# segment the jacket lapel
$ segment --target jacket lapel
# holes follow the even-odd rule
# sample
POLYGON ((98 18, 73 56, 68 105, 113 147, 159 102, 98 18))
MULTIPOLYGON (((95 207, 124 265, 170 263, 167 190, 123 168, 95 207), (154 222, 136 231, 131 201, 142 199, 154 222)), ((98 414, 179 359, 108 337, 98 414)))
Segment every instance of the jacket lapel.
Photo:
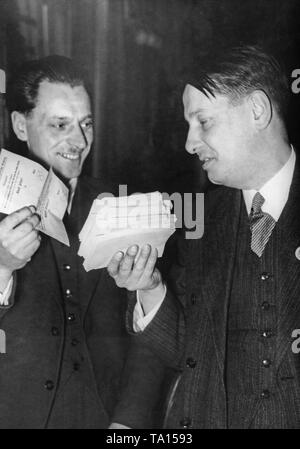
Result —
POLYGON ((196 278, 199 284, 198 286, 203 299, 206 303, 209 317, 211 324, 218 362, 222 375, 224 372, 227 325, 227 316, 234 266, 241 205, 243 204, 241 200, 241 191, 233 189, 225 189, 225 195, 220 195, 219 200, 214 205, 212 213, 208 213, 208 218, 205 222, 204 238, 200 253, 200 263, 197 264, 201 271, 196 278))

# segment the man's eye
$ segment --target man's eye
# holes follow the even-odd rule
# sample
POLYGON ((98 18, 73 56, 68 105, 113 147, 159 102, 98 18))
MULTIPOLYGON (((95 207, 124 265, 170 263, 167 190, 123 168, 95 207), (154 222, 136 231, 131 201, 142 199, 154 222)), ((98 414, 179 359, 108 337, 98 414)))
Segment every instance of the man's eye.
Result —
POLYGON ((93 122, 91 121, 86 122, 82 123, 82 127, 85 129, 89 129, 93 127, 93 122))
POLYGON ((204 129, 209 127, 210 123, 211 123, 211 119, 207 118, 209 119, 198 118, 198 120, 200 124, 204 129))
POLYGON ((65 130, 67 125, 64 123, 55 123, 50 126, 54 127, 56 129, 61 130, 65 130))

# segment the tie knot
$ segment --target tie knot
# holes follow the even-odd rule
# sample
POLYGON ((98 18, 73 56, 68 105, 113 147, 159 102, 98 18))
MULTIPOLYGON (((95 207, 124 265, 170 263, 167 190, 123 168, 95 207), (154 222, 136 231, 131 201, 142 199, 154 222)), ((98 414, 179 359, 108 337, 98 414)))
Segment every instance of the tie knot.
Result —
POLYGON ((257 192, 254 197, 252 202, 251 213, 253 215, 261 212, 261 208, 263 204, 265 201, 264 197, 258 192, 257 192))

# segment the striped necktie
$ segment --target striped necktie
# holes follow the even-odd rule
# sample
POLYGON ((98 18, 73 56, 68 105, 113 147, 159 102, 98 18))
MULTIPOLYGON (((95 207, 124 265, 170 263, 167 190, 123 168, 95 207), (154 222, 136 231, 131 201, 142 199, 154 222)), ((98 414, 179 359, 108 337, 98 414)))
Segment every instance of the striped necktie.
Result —
POLYGON ((252 234, 251 241, 251 248, 253 252, 257 254, 258 258, 262 256, 264 249, 268 241, 275 226, 276 222, 272 216, 262 211, 261 208, 265 200, 263 196, 258 192, 254 196, 252 204, 251 212, 249 216, 250 224, 250 229, 252 234))

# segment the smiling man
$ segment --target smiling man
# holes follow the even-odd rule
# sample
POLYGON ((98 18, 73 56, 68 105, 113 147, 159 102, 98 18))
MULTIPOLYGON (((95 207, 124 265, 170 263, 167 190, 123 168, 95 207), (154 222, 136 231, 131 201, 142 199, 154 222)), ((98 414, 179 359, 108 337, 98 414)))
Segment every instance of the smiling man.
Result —
POLYGON ((30 115, 17 111, 12 111, 12 120, 14 131, 19 139, 27 142, 29 151, 33 157, 44 162, 46 166, 50 166, 62 177, 67 180, 77 178, 80 174, 85 160, 90 151, 93 138, 93 127, 90 100, 85 87, 81 85, 73 87, 67 84, 44 81, 39 84, 38 100, 36 106, 30 115))
POLYGON ((59 56, 50 56, 40 60, 27 62, 17 70, 9 85, 7 102, 16 136, 28 146, 28 156, 54 171, 70 189, 68 210, 64 219, 70 242, 70 248, 46 236, 41 237, 36 229, 39 219, 33 207, 26 207, 0 220, 0 326, 6 336, 6 353, 0 356, 0 428, 106 428, 114 421, 113 427, 152 427, 152 408, 158 397, 160 379, 163 373, 160 361, 151 353, 130 340, 125 328, 126 295, 117 288, 105 270, 96 270, 86 273, 77 254, 79 244, 78 235, 86 219, 94 199, 102 192, 114 192, 113 187, 107 183, 81 175, 82 168, 93 142, 93 125, 90 99, 83 74, 70 59, 59 56))
POLYGON ((276 60, 260 48, 247 46, 232 49, 217 55, 210 55, 210 61, 199 64, 196 73, 191 74, 183 94, 184 114, 189 126, 185 149, 191 154, 199 157, 210 180, 219 186, 207 193, 205 200, 205 230, 202 240, 180 241, 178 257, 165 286, 155 265, 157 253, 146 246, 136 262, 137 247, 130 247, 125 255, 116 253, 108 268, 117 285, 139 293, 132 303, 135 311, 130 329, 147 346, 151 345, 167 365, 178 369, 179 376, 171 392, 166 423, 171 428, 300 428, 300 385, 299 356, 294 354, 291 347, 292 335, 300 320, 300 201, 299 166, 295 151, 290 144, 286 128, 286 116, 289 93, 287 78, 276 60))

